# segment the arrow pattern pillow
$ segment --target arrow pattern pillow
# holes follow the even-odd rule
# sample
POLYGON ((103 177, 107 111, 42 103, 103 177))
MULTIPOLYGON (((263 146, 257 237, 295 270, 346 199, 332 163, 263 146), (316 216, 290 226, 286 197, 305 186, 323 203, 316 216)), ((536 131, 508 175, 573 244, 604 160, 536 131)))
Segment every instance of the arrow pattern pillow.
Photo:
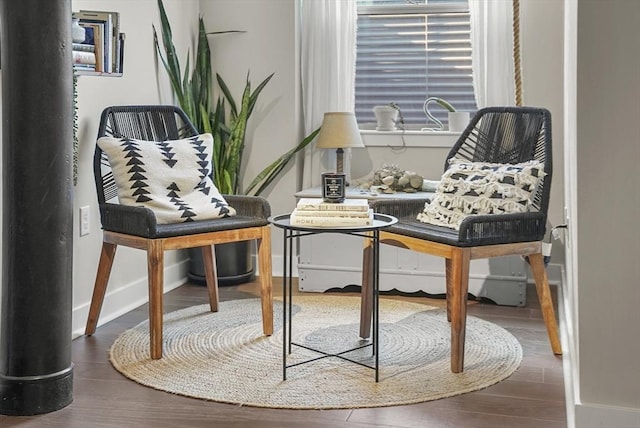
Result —
POLYGON ((443 175, 436 189, 435 195, 431 203, 425 204, 424 211, 418 214, 417 219, 422 222, 448 227, 458 230, 462 220, 471 215, 518 213, 528 211, 540 181, 546 175, 543 163, 534 160, 517 164, 504 164, 472 162, 452 158, 448 161, 450 165, 443 175))
POLYGON ((98 139, 97 144, 107 156, 112 169, 118 192, 119 203, 123 205, 144 206, 154 211, 158 224, 188 222, 232 216, 237 213, 230 207, 213 183, 211 178, 212 166, 213 138, 211 134, 203 134, 179 140, 157 142, 124 138, 104 137, 98 139))

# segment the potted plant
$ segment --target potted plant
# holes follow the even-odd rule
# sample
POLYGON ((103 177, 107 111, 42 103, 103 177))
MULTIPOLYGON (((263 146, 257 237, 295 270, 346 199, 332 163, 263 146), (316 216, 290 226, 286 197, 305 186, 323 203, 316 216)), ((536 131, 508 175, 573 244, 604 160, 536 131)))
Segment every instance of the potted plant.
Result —
POLYGON ((454 132, 461 132, 465 128, 469 121, 469 112, 459 112, 448 102, 441 98, 435 97, 428 97, 423 106, 424 111, 427 117, 436 123, 436 124, 440 130, 445 129, 442 121, 433 116, 429 110, 429 104, 434 102, 447 110, 448 116, 448 130, 454 132))
POLYGON ((385 105, 379 105, 374 107, 373 110, 376 120, 377 124, 376 129, 378 131, 392 131, 396 130, 396 126, 398 119, 400 111, 399 107, 396 103, 392 102, 385 105))
MULTIPOLYGON (((183 73, 172 38, 172 33, 162 0, 157 1, 161 19, 162 49, 155 28, 153 28, 156 51, 168 75, 179 105, 183 109, 198 131, 211 133, 214 138, 214 183, 222 194, 244 194, 258 196, 269 186, 297 153, 311 143, 319 131, 319 128, 306 137, 294 147, 280 156, 257 175, 243 191, 241 187, 241 172, 247 124, 260 93, 272 78, 272 73, 253 89, 249 77, 249 72, 239 105, 221 76, 216 73, 216 81, 221 93, 217 100, 213 103, 213 76, 208 35, 235 32, 239 31, 230 31, 207 33, 204 27, 203 19, 199 17, 198 38, 193 67, 190 68, 190 52, 187 53, 186 66, 183 73)), ((253 269, 251 261, 251 247, 241 242, 232 244, 223 244, 225 250, 216 252, 219 280, 222 285, 245 282, 253 278, 253 269), (249 273, 243 266, 247 261, 251 264, 249 273), (227 260, 220 259, 228 256, 227 260)), ((200 280, 204 277, 204 270, 201 266, 200 251, 191 251, 192 264, 190 277, 200 280)))

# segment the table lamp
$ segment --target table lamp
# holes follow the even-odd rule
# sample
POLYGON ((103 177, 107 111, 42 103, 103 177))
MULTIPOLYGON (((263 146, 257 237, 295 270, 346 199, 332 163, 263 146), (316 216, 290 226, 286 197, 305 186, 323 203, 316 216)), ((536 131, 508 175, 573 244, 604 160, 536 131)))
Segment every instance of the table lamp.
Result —
POLYGON ((328 112, 324 114, 323 121, 316 145, 317 148, 330 149, 336 149, 337 157, 337 164, 336 173, 344 173, 343 157, 345 148, 360 148, 364 147, 354 112, 328 112))

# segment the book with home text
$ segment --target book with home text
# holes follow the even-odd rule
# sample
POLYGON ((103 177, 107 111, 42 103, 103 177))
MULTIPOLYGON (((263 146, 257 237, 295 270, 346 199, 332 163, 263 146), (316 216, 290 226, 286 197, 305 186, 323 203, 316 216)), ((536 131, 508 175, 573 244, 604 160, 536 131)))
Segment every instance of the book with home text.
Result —
POLYGON ((296 226, 321 227, 356 227, 369 226, 373 224, 373 213, 371 212, 365 217, 337 216, 312 216, 298 215, 302 211, 295 209, 290 216, 290 224, 296 226))

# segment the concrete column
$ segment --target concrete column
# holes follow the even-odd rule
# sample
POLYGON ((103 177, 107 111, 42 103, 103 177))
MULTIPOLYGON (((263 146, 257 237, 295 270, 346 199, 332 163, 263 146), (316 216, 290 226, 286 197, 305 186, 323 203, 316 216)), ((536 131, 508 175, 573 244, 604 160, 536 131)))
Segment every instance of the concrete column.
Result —
POLYGON ((2 214, 2 304, 0 308, 0 415, 32 415, 51 412, 67 406, 73 399, 73 367, 71 361, 72 249, 73 215, 72 152, 72 119, 71 0, 0 0, 2 101, 2 183, 3 187, 2 214))

